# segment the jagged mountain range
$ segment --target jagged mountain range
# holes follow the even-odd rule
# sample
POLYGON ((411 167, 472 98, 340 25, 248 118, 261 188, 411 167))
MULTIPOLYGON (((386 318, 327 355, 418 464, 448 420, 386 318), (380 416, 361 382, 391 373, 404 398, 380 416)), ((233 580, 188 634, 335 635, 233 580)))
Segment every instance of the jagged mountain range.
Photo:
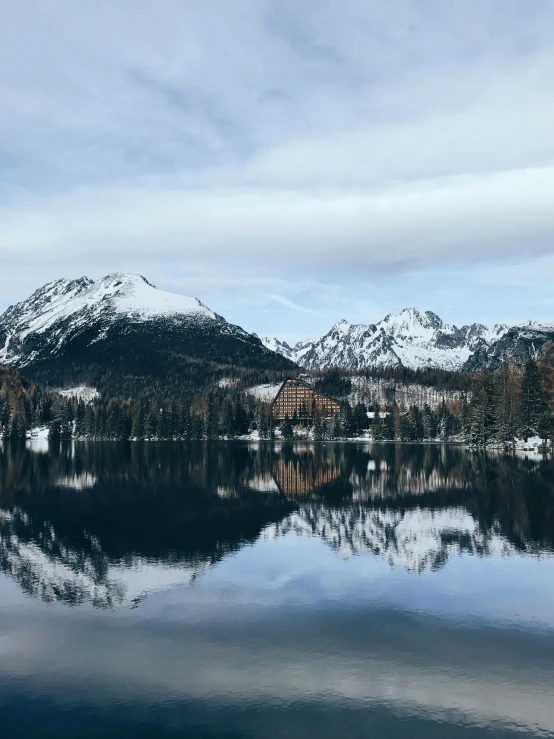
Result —
POLYGON ((396 314, 390 314, 376 324, 351 324, 344 320, 337 322, 325 336, 291 346, 273 337, 261 338, 265 346, 307 369, 323 369, 337 366, 353 370, 381 367, 403 366, 411 369, 434 368, 449 370, 474 370, 484 366, 495 370, 505 358, 521 365, 528 357, 537 353, 546 342, 554 340, 554 324, 542 325, 531 321, 520 326, 496 325, 492 328, 478 323, 458 327, 444 323, 439 316, 430 311, 423 312, 413 307, 396 314))

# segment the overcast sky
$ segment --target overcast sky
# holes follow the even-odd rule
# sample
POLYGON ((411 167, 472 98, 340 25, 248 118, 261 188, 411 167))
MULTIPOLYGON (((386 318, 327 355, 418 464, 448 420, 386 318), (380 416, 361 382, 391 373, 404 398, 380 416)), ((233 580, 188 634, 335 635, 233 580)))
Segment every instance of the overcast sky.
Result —
POLYGON ((324 333, 338 319, 369 323, 410 304, 435 311, 451 323, 554 319, 554 2, 543 0, 210 0, 0 0, 0 309, 23 298, 46 281, 59 277, 100 277, 112 271, 140 272, 158 287, 195 296, 246 330, 293 339, 324 333))

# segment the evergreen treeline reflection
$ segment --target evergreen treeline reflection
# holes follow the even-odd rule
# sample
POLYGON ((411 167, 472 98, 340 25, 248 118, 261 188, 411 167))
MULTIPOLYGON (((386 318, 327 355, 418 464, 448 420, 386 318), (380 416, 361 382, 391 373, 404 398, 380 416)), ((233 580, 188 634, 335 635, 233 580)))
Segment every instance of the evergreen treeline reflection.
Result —
POLYGON ((554 552, 554 472, 552 461, 472 452, 454 445, 414 445, 178 443, 82 443, 52 445, 42 452, 23 445, 5 445, 0 451, 0 568, 32 596, 74 604, 89 601, 99 606, 111 606, 139 599, 149 588, 149 577, 170 584, 188 582, 230 552, 256 540, 264 529, 280 535, 293 531, 300 535, 319 536, 342 555, 372 553, 414 571, 440 566, 449 557, 465 551, 484 556, 495 552, 540 554, 554 552), (129 583, 129 573, 135 574, 133 587, 129 583))

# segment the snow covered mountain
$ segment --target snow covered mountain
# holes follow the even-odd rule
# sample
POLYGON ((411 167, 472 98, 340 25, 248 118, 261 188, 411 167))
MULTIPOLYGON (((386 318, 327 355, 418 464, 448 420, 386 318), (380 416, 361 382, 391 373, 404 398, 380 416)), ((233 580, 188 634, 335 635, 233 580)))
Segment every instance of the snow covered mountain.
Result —
POLYGON ((8 309, 0 318, 0 362, 24 369, 26 374, 51 384, 65 385, 65 378, 90 380, 95 367, 99 376, 109 373, 127 376, 146 375, 160 377, 168 373, 178 374, 185 357, 190 367, 190 359, 243 366, 283 369, 292 366, 286 359, 263 346, 259 339, 227 321, 194 298, 165 292, 156 288, 139 274, 115 273, 96 281, 85 277, 74 280, 60 279, 37 290, 30 298, 8 309))
POLYGON ((532 323, 521 326, 496 325, 492 328, 476 323, 459 328, 445 323, 434 313, 410 307, 397 314, 389 314, 377 324, 355 325, 343 320, 335 324, 327 334, 316 340, 300 343, 292 347, 276 339, 264 338, 263 343, 301 366, 312 370, 337 366, 355 370, 379 366, 385 367, 402 366, 413 369, 428 367, 450 370, 476 369, 482 366, 497 367, 505 357, 520 362, 538 350, 546 341, 554 339, 554 325, 544 326, 532 323))

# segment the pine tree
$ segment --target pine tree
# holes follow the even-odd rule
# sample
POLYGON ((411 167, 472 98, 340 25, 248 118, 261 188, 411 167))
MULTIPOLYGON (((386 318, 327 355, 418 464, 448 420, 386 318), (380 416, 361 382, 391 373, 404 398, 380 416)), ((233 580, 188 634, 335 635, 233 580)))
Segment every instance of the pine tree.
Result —
POLYGON ((452 414, 448 408, 444 398, 438 411, 438 433, 441 440, 445 442, 449 441, 454 429, 454 420, 452 414))
POLYGON ((94 408, 90 403, 86 408, 85 412, 84 425, 84 435, 90 438, 94 437, 95 431, 95 415, 94 408))
POLYGON ((382 418, 382 414, 378 406, 376 406, 374 411, 373 424, 372 426, 373 430, 373 439, 377 441, 381 441, 385 438, 384 419, 382 418))
POLYGON ((548 413, 548 405, 546 395, 541 385, 541 380, 537 362, 533 358, 529 358, 525 365, 524 372, 521 384, 521 430, 525 440, 538 433, 538 428, 542 417, 548 413))
POLYGON ((319 414, 315 419, 314 426, 314 430, 313 434, 314 436, 314 440, 318 441, 322 441, 326 438, 326 434, 325 423, 319 414))
POLYGON ((425 404, 424 407, 422 416, 423 432, 423 437, 427 440, 431 440, 436 438, 437 434, 435 419, 433 414, 429 405, 425 404))
POLYGON ((292 422, 290 418, 286 415, 281 428, 281 434, 283 439, 287 440, 291 440, 294 438, 294 434, 292 422))
POLYGON ((545 447, 547 446, 549 441, 554 450, 554 415, 550 409, 546 410, 539 420, 537 430, 538 434, 541 438, 545 447))
POLYGON ((461 401, 460 413, 459 417, 460 433, 463 441, 468 441, 470 434, 470 411, 468 402, 465 392, 462 396, 461 401))
POLYGON ((48 437, 51 440, 57 441, 61 439, 61 423, 58 418, 54 418, 49 424, 48 437))
POLYGON ((77 406, 75 417, 75 435, 78 437, 84 437, 86 432, 85 427, 85 423, 86 409, 83 401, 79 399, 77 406))
POLYGON ((385 417, 383 422, 384 430, 384 440, 393 440, 396 438, 395 433, 395 418, 394 413, 390 407, 387 409, 385 417))
POLYGON ((131 435, 133 439, 134 438, 138 440, 144 439, 145 435, 145 411, 144 407, 142 403, 137 403, 133 411, 131 435))
POLYGON ((417 441, 423 440, 424 436, 423 414, 417 406, 413 405, 410 409, 408 415, 409 436, 410 440, 417 441))
POLYGON ((248 434, 249 429, 249 420, 248 415, 243 405, 242 405, 240 397, 237 396, 234 409, 234 433, 240 435, 248 434))
POLYGON ((159 413, 156 413, 155 409, 151 407, 146 414, 144 425, 144 438, 150 440, 156 437, 158 432, 158 417, 159 413))
POLYGON ((401 441, 406 442, 410 440, 410 426, 407 412, 402 412, 398 411, 395 418, 395 437, 401 441))
POLYGON ((493 433, 496 419, 495 412, 495 400, 494 385, 492 377, 490 373, 487 369, 483 369, 479 374, 474 387, 469 411, 470 425, 469 442, 475 445, 483 447, 488 444, 493 433))
POLYGON ((356 435, 362 435, 369 427, 369 422, 367 413, 367 409, 364 403, 358 402, 355 406, 352 413, 353 417, 353 430, 356 435))
POLYGON ((505 446, 514 445, 516 436, 518 432, 519 406, 519 385, 514 370, 505 362, 496 375, 495 382, 496 404, 496 418, 494 432, 495 437, 505 446))
POLYGON ((343 438, 348 438, 354 433, 353 424, 353 415, 351 407, 348 401, 344 400, 341 404, 339 414, 339 436, 343 438))
POLYGON ((212 439, 216 438, 218 434, 218 417, 216 401, 213 393, 209 393, 207 401, 206 422, 205 427, 207 438, 212 439))

